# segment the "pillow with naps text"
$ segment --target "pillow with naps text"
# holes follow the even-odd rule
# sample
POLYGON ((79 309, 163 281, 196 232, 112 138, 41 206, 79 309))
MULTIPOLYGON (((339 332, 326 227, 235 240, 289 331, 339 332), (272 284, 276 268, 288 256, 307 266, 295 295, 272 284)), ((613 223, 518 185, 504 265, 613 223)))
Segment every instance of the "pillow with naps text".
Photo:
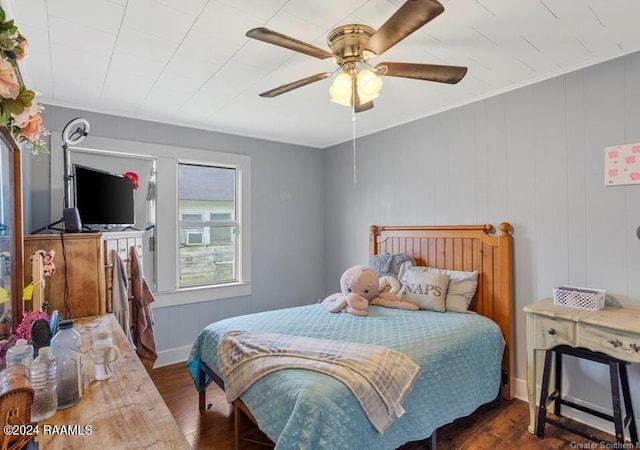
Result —
POLYGON ((421 309, 443 312, 447 310, 445 301, 450 278, 447 274, 430 271, 426 267, 414 266, 406 262, 403 266, 401 282, 403 286, 402 291, 402 299, 414 303, 421 309))

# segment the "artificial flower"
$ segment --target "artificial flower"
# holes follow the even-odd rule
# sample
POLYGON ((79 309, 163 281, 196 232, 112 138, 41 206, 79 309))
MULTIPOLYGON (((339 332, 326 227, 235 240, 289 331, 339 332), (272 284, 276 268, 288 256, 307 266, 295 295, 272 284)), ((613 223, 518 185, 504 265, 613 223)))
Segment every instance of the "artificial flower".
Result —
POLYGON ((48 153, 48 149, 44 137, 48 135, 49 131, 43 127, 41 113, 44 108, 35 101, 36 93, 26 88, 22 83, 19 73, 17 62, 23 60, 27 55, 28 41, 19 31, 13 20, 7 20, 4 10, 0 7, 0 126, 6 127, 18 143, 25 143, 30 147, 33 154, 48 153))
POLYGON ((15 125, 21 128, 25 128, 33 117, 37 115, 42 111, 43 107, 36 102, 32 100, 30 106, 26 107, 20 114, 16 114, 12 113, 11 116, 13 119, 15 125))
POLYGON ((122 175, 131 180, 134 190, 137 190, 139 187, 139 177, 137 173, 133 172, 126 172, 122 175))
POLYGON ((38 140, 42 133, 42 116, 38 114, 39 115, 30 116, 29 120, 21 130, 20 135, 26 139, 31 141, 38 140))
POLYGON ((17 339, 26 339, 30 344, 31 340, 31 327, 34 322, 39 319, 45 319, 48 323, 50 320, 50 316, 46 313, 42 311, 24 311, 22 320, 20 324, 16 327, 15 332, 17 339))
POLYGON ((22 41, 19 42, 18 45, 19 52, 16 52, 16 60, 18 61, 22 61, 27 55, 28 43, 27 39, 23 37, 22 41))
POLYGON ((34 100, 32 100, 31 105, 25 109, 21 114, 10 114, 16 127, 22 129, 17 133, 25 139, 31 141, 37 141, 42 138, 44 129, 42 125, 42 119, 41 112, 44 108, 34 100))
POLYGON ((15 70, 13 66, 9 61, 0 58, 0 96, 6 98, 15 100, 18 96, 20 89, 20 84, 17 79, 15 74, 15 70))

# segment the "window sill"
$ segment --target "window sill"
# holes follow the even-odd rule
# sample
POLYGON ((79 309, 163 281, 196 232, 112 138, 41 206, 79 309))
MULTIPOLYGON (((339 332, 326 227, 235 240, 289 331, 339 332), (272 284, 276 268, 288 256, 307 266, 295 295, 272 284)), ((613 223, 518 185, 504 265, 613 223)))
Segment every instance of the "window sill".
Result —
POLYGON ((215 286, 209 286, 186 288, 170 291, 153 293, 156 301, 153 305, 154 308, 158 308, 176 306, 183 306, 189 304, 229 298, 246 296, 251 295, 251 282, 238 282, 240 283, 227 284, 215 286))

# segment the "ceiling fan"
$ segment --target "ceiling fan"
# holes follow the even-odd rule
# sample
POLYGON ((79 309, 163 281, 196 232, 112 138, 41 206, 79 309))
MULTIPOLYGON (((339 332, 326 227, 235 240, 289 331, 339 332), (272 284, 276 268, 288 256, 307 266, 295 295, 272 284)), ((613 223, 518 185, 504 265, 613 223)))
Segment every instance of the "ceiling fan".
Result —
MULTIPOLYGON (((356 113, 373 108, 373 100, 378 96, 383 80, 377 75, 407 78, 453 84, 457 83, 466 75, 467 67, 403 62, 381 62, 372 67, 367 61, 373 57, 380 56, 387 50, 445 11, 443 5, 436 0, 408 0, 377 30, 363 24, 350 24, 339 26, 330 32, 327 39, 330 52, 294 38, 262 27, 252 29, 245 33, 247 37, 282 47, 320 59, 333 59, 342 71, 336 78, 330 89, 330 93, 334 102, 353 107, 356 113)), ((332 76, 336 71, 320 73, 282 85, 259 94, 262 97, 271 98, 332 76)))

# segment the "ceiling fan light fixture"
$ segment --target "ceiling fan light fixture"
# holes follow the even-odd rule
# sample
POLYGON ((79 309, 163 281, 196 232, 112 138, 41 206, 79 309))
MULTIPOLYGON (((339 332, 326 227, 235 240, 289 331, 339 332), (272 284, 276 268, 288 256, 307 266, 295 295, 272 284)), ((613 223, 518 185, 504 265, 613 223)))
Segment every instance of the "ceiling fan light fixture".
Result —
POLYGON ((357 75, 357 89, 361 103, 366 103, 378 97, 383 83, 382 79, 369 69, 362 69, 357 75))
POLYGON ((365 60, 367 60, 377 56, 374 52, 365 49, 362 53, 362 58, 365 60))
POLYGON ((345 106, 350 106, 352 97, 352 83, 351 76, 348 74, 343 72, 336 77, 329 90, 331 97, 331 101, 345 106))

